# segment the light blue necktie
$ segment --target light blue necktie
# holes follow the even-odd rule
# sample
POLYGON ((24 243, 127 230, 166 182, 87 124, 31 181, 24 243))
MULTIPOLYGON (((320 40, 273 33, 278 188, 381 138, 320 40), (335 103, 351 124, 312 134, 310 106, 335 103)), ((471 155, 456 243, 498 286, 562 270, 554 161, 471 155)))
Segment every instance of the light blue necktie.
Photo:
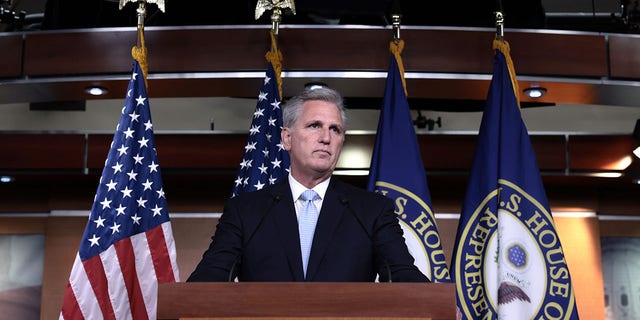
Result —
POLYGON ((299 227, 300 241, 304 273, 306 279, 307 267, 315 229, 318 217, 318 211, 313 201, 314 200, 319 199, 319 195, 313 190, 305 190, 300 197, 305 202, 299 217, 299 227))

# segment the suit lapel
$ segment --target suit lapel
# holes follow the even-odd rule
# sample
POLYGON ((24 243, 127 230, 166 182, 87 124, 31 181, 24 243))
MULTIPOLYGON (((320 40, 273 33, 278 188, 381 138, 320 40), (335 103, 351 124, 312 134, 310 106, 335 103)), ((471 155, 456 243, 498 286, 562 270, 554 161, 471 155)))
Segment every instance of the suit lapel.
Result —
POLYGON ((288 262, 294 281, 304 281, 298 226, 296 215, 288 179, 285 179, 285 182, 274 186, 272 192, 275 197, 280 197, 280 201, 273 208, 275 226, 278 230, 278 235, 288 258, 288 262))
POLYGON ((343 202, 344 193, 334 177, 332 179, 325 195, 314 235, 309 261, 307 273, 307 279, 312 279, 318 269, 319 265, 323 258, 337 228, 341 222, 346 208, 343 202))

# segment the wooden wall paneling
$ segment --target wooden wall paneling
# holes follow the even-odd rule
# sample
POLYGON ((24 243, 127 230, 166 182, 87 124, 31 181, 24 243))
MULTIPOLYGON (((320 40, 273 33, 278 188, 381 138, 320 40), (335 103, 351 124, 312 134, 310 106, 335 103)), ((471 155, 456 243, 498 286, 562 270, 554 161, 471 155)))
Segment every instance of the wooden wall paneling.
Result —
POLYGON ((111 143, 113 140, 113 134, 90 134, 87 139, 87 168, 91 170, 98 170, 97 172, 100 174, 105 165, 111 143))
MULTIPOLYGON (((237 169, 247 140, 247 134, 155 134, 154 136, 161 169, 187 169, 191 170, 208 169, 237 169)), ((90 134, 88 142, 88 167, 92 169, 103 168, 113 136, 105 134, 90 134)))
POLYGON ((570 165, 570 169, 578 171, 583 170, 605 171, 612 170, 623 170, 622 164, 631 160, 633 155, 632 152, 636 145, 631 135, 617 135, 613 136, 601 135, 574 135, 569 138, 570 165))
MULTIPOLYGON (((402 53, 402 57, 406 72, 411 72, 476 73, 491 73, 493 52, 491 48, 495 32, 483 30, 438 30, 416 29, 403 29, 401 36, 405 43, 405 48, 402 53)), ((392 30, 385 30, 385 50, 381 50, 386 58, 384 70, 386 70, 390 57, 388 42, 392 40, 392 30)))
POLYGON ((317 29, 299 28, 281 28, 278 40, 280 49, 283 55, 283 71, 296 71, 307 70, 311 71, 328 70, 365 70, 372 71, 386 70, 389 59, 388 41, 391 40, 391 31, 380 29, 351 29, 321 28, 317 29))
POLYGON ((46 217, 0 217, 0 234, 44 234, 46 229, 46 225, 47 219, 46 217))
POLYGON ((636 220, 629 220, 621 219, 617 220, 613 219, 600 219, 599 224, 600 228, 602 237, 629 237, 640 238, 640 221, 636 220))
MULTIPOLYGON (((459 170, 466 172, 470 170, 476 150, 477 135, 419 135, 418 138, 422 159, 425 165, 428 170, 450 170, 454 171, 459 170)), ((564 136, 548 136, 530 136, 540 170, 563 170, 566 166, 566 146, 564 136)))
POLYGON ((598 201, 600 205, 598 211, 599 214, 626 216, 638 216, 640 213, 640 186, 629 181, 627 186, 613 186, 602 189, 598 196, 598 201))
POLYGON ((607 77, 607 45, 605 36, 600 34, 554 33, 520 32, 510 32, 506 30, 505 38, 509 43, 516 73, 518 75, 574 76, 581 77, 607 77))
POLYGON ((21 169, 69 169, 81 172, 83 167, 84 145, 84 136, 81 134, 41 134, 1 133, 0 140, 0 170, 21 169))
MULTIPOLYGON (((268 27, 238 28, 149 28, 145 30, 150 62, 150 72, 186 72, 264 70, 265 64, 264 55, 270 48, 268 27)), ((134 28, 103 28, 86 31, 69 31, 25 34, 25 73, 30 76, 81 74, 110 74, 128 72, 131 62, 130 49, 135 43, 136 32, 134 28)), ((389 58, 388 42, 393 38, 389 28, 362 29, 356 28, 306 28, 282 26, 278 41, 285 59, 284 70, 387 70, 389 58)), ((606 43, 603 35, 590 35, 514 32, 506 39, 511 43, 513 57, 519 74, 578 76, 598 77, 606 75, 606 43)), ((402 30, 406 45, 403 57, 408 71, 441 72, 491 73, 492 49, 493 31, 479 30, 439 30, 424 28, 402 30)))
POLYGON ((190 274, 194 271, 196 266, 200 261, 204 252, 209 246, 219 218, 180 218, 179 215, 172 215, 172 226, 176 247, 178 265, 180 272, 180 281, 185 282, 188 278, 190 274))
POLYGON ((609 52, 610 76, 613 78, 621 78, 623 79, 640 78, 640 38, 636 35, 609 35, 608 39, 609 45, 609 52))
POLYGON ((235 171, 238 167, 243 155, 244 149, 248 138, 248 134, 208 134, 204 135, 194 134, 156 134, 155 138, 158 155, 158 159, 162 168, 205 169, 229 169, 235 171))
MULTIPOLYGON (((173 29, 161 28, 157 29, 151 28, 145 29, 145 37, 149 53, 149 67, 151 73, 160 72, 176 72, 245 71, 261 71, 266 70, 265 54, 270 50, 270 43, 269 28, 264 26, 254 26, 249 28, 185 28, 173 29)), ((286 37, 286 32, 282 30, 281 37, 286 37)))
POLYGON ((80 75, 87 74, 102 74, 125 73, 130 72, 132 60, 131 49, 136 43, 136 28, 99 28, 88 31, 69 31, 38 33, 27 33, 25 39, 25 75, 30 76, 80 75))
POLYGON ((0 78, 16 78, 22 76, 22 48, 23 42, 21 34, 8 34, 6 35, 0 36, 0 53, 0 78))
POLYGON ((530 138, 535 154, 539 169, 542 171, 561 171, 567 168, 567 162, 566 141, 564 135, 532 135, 530 138))
POLYGON ((418 143, 422 159, 425 164, 427 171, 460 171, 467 172, 470 170, 474 155, 477 135, 418 135, 418 143))

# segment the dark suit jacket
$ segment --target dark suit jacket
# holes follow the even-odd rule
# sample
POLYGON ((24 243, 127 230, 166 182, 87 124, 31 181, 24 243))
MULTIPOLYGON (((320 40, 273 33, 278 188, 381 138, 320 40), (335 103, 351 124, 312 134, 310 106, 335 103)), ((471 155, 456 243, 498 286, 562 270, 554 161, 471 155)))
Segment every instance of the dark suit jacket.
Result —
POLYGON ((324 198, 313 240, 306 281, 303 272, 296 214, 288 180, 255 192, 241 194, 229 200, 225 206, 224 212, 218 224, 210 246, 196 268, 187 281, 230 281, 237 275, 239 281, 283 281, 372 282, 379 273, 381 283, 390 280, 401 282, 429 282, 428 278, 415 267, 413 258, 407 248, 390 199, 341 182, 333 177, 324 198))

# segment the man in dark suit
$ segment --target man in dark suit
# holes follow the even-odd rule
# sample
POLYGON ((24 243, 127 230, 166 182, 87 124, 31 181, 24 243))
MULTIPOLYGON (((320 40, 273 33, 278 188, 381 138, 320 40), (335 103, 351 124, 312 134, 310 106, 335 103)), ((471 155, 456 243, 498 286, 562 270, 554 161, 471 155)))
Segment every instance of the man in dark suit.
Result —
POLYGON ((345 138, 346 118, 342 97, 332 89, 305 90, 301 95, 291 98, 283 110, 282 142, 291 159, 290 173, 287 180, 255 192, 241 194, 228 200, 211 244, 198 265, 187 281, 231 281, 237 276, 239 281, 295 281, 354 282, 386 281, 409 282, 429 282, 428 278, 418 270, 407 248, 390 199, 344 183, 332 176, 345 138), (305 249, 304 228, 299 225, 309 213, 316 227, 310 227, 310 249, 305 249), (314 194, 308 201, 299 199, 308 193, 314 194))

